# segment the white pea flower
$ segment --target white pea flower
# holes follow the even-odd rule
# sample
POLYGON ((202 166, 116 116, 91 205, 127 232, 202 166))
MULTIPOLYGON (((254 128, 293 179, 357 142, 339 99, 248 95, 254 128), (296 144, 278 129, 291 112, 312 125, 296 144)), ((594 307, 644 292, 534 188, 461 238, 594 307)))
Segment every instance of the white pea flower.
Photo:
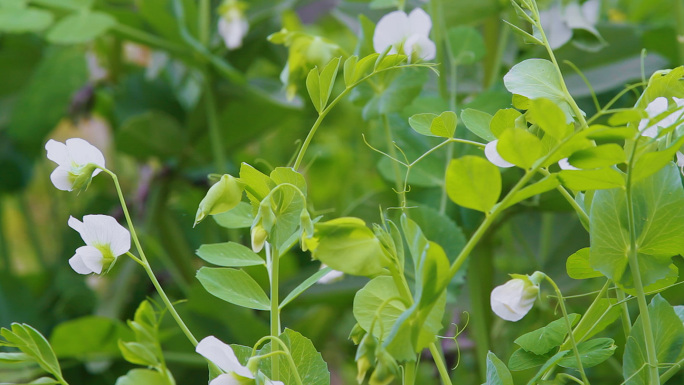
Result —
POLYGON ((402 11, 394 11, 382 17, 377 24, 373 38, 373 46, 376 52, 381 53, 385 52, 390 46, 389 54, 396 54, 401 51, 409 57, 409 61, 415 61, 411 59, 433 60, 436 55, 436 45, 429 39, 429 35, 432 25, 430 16, 420 8, 416 8, 408 15, 402 11))
MULTIPOLYGON (((341 280, 344 275, 344 273, 340 271, 334 270, 332 270, 326 274, 317 281, 317 283, 323 284, 327 284, 335 282, 341 280)), ((321 268, 322 270, 328 266, 322 263, 321 268)))
POLYGON ((559 1, 555 1, 551 7, 544 11, 540 11, 540 20, 550 45, 551 49, 556 49, 562 46, 572 38, 573 34, 573 30, 585 30, 598 38, 602 43, 603 41, 595 27, 600 15, 601 4, 600 0, 590 0, 581 5, 577 0, 573 0, 564 5, 559 1))
POLYGON ((504 284, 496 287, 492 290, 490 301, 492 309, 498 316, 505 320, 512 321, 517 321, 523 318, 530 310, 533 306, 539 292, 539 283, 533 283, 531 279, 526 276, 515 275, 516 278, 510 280, 504 284))
POLYGON ((105 215, 87 215, 83 217, 83 222, 73 217, 69 218, 68 225, 80 234, 86 245, 78 248, 75 255, 69 259, 70 266, 79 274, 101 273, 108 270, 114 263, 117 257, 127 252, 130 248, 130 235, 129 231, 119 224, 113 217, 105 215))
POLYGON ((559 168, 560 166, 561 170, 580 170, 580 169, 570 164, 568 158, 564 158, 558 161, 559 168))
MULTIPOLYGON (((254 379, 255 375, 251 372, 249 368, 241 364, 230 345, 224 343, 212 335, 201 340, 196 347, 196 352, 198 353, 213 363, 226 373, 218 376, 208 385, 239 385, 244 383, 240 379, 254 379)), ((266 380, 266 385, 285 385, 280 381, 276 381, 266 380)))
POLYGON ((684 115, 684 99, 673 97, 674 102, 677 106, 677 110, 665 117, 649 126, 647 125, 655 118, 668 110, 668 100, 664 97, 658 97, 649 103, 645 110, 648 116, 640 121, 638 128, 642 136, 646 136, 654 139, 658 134, 658 128, 667 128, 674 124, 684 115))
POLYGON ((220 15, 218 25, 218 31, 228 49, 231 50, 241 47, 243 38, 246 36, 249 28, 249 24, 245 17, 244 12, 245 5, 242 2, 234 0, 226 0, 219 8, 220 15))
POLYGON ((100 150, 83 139, 77 138, 66 139, 66 143, 62 143, 51 139, 46 143, 45 147, 47 151, 47 158, 58 164, 58 166, 52 173, 50 177, 52 182, 57 189, 65 191, 70 191, 87 187, 90 182, 90 179, 102 171, 97 166, 104 168, 105 164, 104 156, 100 150))
POLYGON ((503 159, 496 149, 498 143, 498 139, 488 143, 485 147, 484 153, 487 159, 493 164, 499 167, 504 168, 509 168, 515 165, 503 159))

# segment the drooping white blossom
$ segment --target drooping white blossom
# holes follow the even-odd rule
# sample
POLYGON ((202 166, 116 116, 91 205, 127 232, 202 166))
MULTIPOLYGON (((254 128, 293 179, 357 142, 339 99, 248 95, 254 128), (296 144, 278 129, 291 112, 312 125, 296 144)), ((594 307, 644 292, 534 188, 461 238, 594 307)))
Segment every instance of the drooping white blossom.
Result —
POLYGON ((497 148, 498 140, 495 140, 488 143, 485 147, 484 152, 487 159, 493 164, 499 167, 504 168, 509 168, 515 165, 511 163, 502 158, 500 154, 498 153, 497 148))
POLYGON ((526 278, 515 278, 510 280, 504 284, 496 287, 492 290, 490 301, 492 309, 498 316, 505 320, 512 321, 517 321, 523 318, 530 310, 533 306, 539 292, 539 288, 538 284, 533 284, 531 280, 526 278))
MULTIPOLYGON (((340 271, 334 270, 332 270, 326 274, 317 281, 317 283, 323 284, 327 284, 335 282, 341 280, 344 275, 344 273, 340 271)), ((321 269, 328 267, 326 266, 328 265, 322 264, 321 269)))
POLYGON ((432 25, 430 16, 420 8, 416 8, 408 15, 402 11, 394 11, 382 17, 377 24, 375 30, 373 38, 373 45, 376 52, 383 53, 389 48, 389 53, 392 54, 402 53, 408 56, 410 61, 415 61, 416 59, 431 60, 435 58, 436 54, 436 45, 429 39, 429 35, 432 25))
POLYGON ((559 159, 558 164, 561 170, 581 170, 569 163, 569 159, 568 158, 564 158, 560 160, 559 159))
MULTIPOLYGON (((242 379, 254 379, 255 375, 245 366, 240 363, 231 346, 222 342, 214 336, 208 336, 201 340, 196 347, 196 352, 198 353, 213 363, 226 373, 218 376, 208 385, 238 385, 243 383, 242 379)), ((265 385, 285 385, 280 381, 273 381, 267 380, 265 385)))
POLYGON ((601 36, 595 27, 600 15, 600 8, 601 4, 600 0, 590 0, 581 5, 577 0, 568 1, 564 6, 559 0, 553 2, 552 6, 546 10, 540 12, 540 20, 551 48, 555 49, 559 48, 569 41, 573 35, 573 30, 585 30, 598 37, 601 36))
POLYGON ((243 38, 245 37, 249 29, 249 25, 244 13, 244 4, 241 2, 233 0, 228 0, 223 3, 219 9, 220 16, 218 23, 218 31, 228 49, 231 50, 241 47, 243 38))
POLYGON ((51 139, 46 143, 45 147, 47 151, 47 158, 58 164, 58 166, 52 173, 50 177, 52 182, 56 188, 65 191, 71 191, 75 188, 81 188, 86 187, 92 177, 93 177, 102 171, 95 166, 105 168, 105 162, 104 156, 100 150, 83 139, 77 138, 72 138, 63 143, 51 139))
POLYGON ((83 217, 83 222, 73 217, 69 218, 68 225, 80 234, 86 245, 78 248, 75 255, 69 259, 70 266, 79 274, 101 273, 108 270, 114 263, 117 257, 129 251, 130 247, 130 235, 129 231, 119 224, 113 217, 105 215, 87 215, 83 217))

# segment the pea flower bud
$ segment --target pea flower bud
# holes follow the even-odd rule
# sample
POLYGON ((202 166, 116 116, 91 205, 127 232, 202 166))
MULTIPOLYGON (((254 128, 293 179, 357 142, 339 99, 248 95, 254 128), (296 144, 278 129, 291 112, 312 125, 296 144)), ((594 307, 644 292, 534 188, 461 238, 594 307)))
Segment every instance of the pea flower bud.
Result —
POLYGON ((222 213, 231 210, 239 204, 242 198, 242 194, 244 187, 243 183, 238 179, 228 174, 224 174, 217 183, 210 187, 206 195, 199 205, 194 225, 198 224, 201 221, 208 215, 213 215, 222 213))
POLYGON ((376 367, 369 380, 369 385, 389 385, 396 377, 400 375, 400 369, 395 359, 385 350, 383 349, 376 352, 377 362, 376 367))
POLYGON ((56 188, 64 191, 81 190, 87 188, 92 178, 103 170, 97 167, 105 168, 105 160, 101 151, 83 139, 77 138, 67 139, 65 143, 58 142, 54 140, 50 140, 46 143, 45 147, 47 151, 47 158, 59 165, 52 173, 50 177, 52 182, 56 188))
POLYGON ((260 252, 263 248, 266 240, 268 236, 268 234, 264 228, 259 224, 255 225, 257 226, 252 227, 251 232, 251 238, 252 250, 256 253, 260 252))
POLYGON ((512 275, 513 279, 493 289, 490 300, 492 309, 499 317, 509 321, 517 321, 523 318, 530 310, 533 306, 539 292, 539 285, 544 276, 543 273, 537 272, 531 276, 521 275, 512 275))

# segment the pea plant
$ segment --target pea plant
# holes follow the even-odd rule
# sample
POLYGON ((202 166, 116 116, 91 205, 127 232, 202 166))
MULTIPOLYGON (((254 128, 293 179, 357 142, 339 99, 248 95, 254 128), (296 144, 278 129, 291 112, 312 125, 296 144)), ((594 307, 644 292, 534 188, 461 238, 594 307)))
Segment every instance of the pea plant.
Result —
MULTIPOLYGON (((502 78, 503 109, 485 104, 489 91, 481 90, 478 104, 463 96, 470 85, 458 71, 467 71, 485 55, 485 42, 476 28, 447 26, 448 1, 430 1, 427 9, 411 2, 373 0, 369 8, 384 9, 375 22, 361 14, 356 32, 333 36, 304 27, 288 9, 292 1, 262 6, 235 1, 141 1, 134 4, 158 34, 146 32, 127 20, 127 3, 54 0, 0 2, 0 29, 7 34, 31 32, 54 44, 79 44, 98 39, 85 53, 93 85, 116 77, 122 60, 110 48, 125 39, 140 44, 127 46, 130 60, 142 62, 148 78, 170 77, 171 91, 193 119, 205 119, 206 139, 200 150, 187 147, 176 161, 198 164, 210 158, 208 166, 194 168, 196 215, 183 222, 191 234, 213 226, 214 236, 201 238, 190 266, 196 288, 167 295, 169 282, 183 274, 154 262, 178 246, 173 231, 156 240, 128 206, 138 204, 120 161, 83 138, 49 139, 44 145, 54 187, 73 194, 63 200, 86 200, 95 189, 107 190, 116 210, 96 215, 98 204, 85 205, 86 215, 55 220, 54 226, 68 225, 83 239, 67 263, 75 273, 101 280, 137 269, 153 289, 137 302, 124 325, 102 318, 86 318, 56 326, 49 340, 30 324, 15 322, 0 331, 0 376, 30 384, 79 384, 71 367, 85 363, 91 372, 108 370, 116 356, 128 362, 125 371, 108 378, 117 385, 186 383, 279 385, 386 384, 651 384, 677 383, 684 360, 684 306, 676 304, 684 231, 684 66, 657 70, 609 98, 598 96, 578 67, 574 76, 563 72, 556 53, 571 44, 582 52, 597 52, 610 44, 597 27, 602 2, 513 0, 505 9, 498 49, 490 53, 501 68, 511 36, 533 53, 515 58, 502 78), (222 112, 218 81, 227 81, 241 97, 260 107, 257 114, 304 104, 308 132, 291 145, 276 132, 269 134, 289 160, 275 165, 264 159, 241 159, 240 145, 229 156, 223 143, 251 127, 239 127, 229 139, 220 125, 230 123, 230 108, 222 112), (503 263, 495 268, 511 278, 500 278, 487 255, 498 241, 511 251, 516 247, 514 216, 522 212, 543 212, 548 196, 571 214, 565 217, 580 233, 567 255, 555 255, 551 264, 503 263), (384 182, 377 200, 358 192, 350 206, 372 201, 372 210, 328 209, 336 192, 321 193, 328 175, 316 166, 336 159, 320 150, 321 142, 347 141, 350 136, 331 123, 338 119, 367 127, 344 152, 358 162, 371 159, 384 182), (334 360, 356 365, 351 376, 342 376, 310 335, 323 320, 307 316, 307 295, 348 284, 350 318, 336 326, 346 339, 334 360), (262 43, 286 53, 276 88, 242 70, 234 51, 262 43), (200 321, 187 307, 201 314, 223 314, 251 344, 230 341, 219 325, 200 321), (251 27, 282 12, 282 29, 257 42, 248 40, 251 27), (589 97, 577 98, 571 91, 571 78, 584 80, 589 97), (176 351, 168 350, 170 335, 184 339, 176 351), (292 274, 294 260, 303 261, 300 274, 292 274), (463 286, 468 285, 470 307, 464 305, 463 286), (82 339, 83 348, 63 341, 82 339), (507 228, 511 236, 493 237, 507 228)), ((200 133, 182 131, 172 116, 147 112, 117 132, 117 142, 138 159, 172 150, 174 134, 189 140, 200 133)), ((498 67, 482 75, 492 83, 499 81, 498 67)), ((552 222, 538 237, 554 240, 552 222)), ((163 194, 188 187, 169 183, 163 194)), ((640 65, 644 72, 648 62, 642 53, 640 65)), ((352 174, 366 166, 353 163, 352 174)))

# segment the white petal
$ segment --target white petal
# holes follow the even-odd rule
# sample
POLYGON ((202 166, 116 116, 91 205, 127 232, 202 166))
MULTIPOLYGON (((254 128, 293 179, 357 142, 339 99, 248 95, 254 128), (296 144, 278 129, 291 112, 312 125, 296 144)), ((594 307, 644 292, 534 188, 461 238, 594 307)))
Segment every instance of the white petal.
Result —
POLYGON ((224 343, 213 336, 208 336, 200 341, 196 347, 196 352, 212 362, 226 372, 233 372, 241 376, 248 378, 254 378, 254 376, 246 367, 241 365, 232 349, 229 345, 224 343))
POLYGON ((373 46, 376 52, 383 53, 388 47, 400 44, 406 39, 410 32, 408 16, 403 11, 394 11, 382 17, 377 24, 375 30, 373 38, 373 46))
POLYGON ((572 31, 566 24, 563 18, 562 11, 560 4, 554 1, 554 5, 547 10, 540 12, 541 23, 547 37, 549 44, 552 49, 557 49, 569 41, 572 36, 572 31))
POLYGON ((80 221, 72 216, 70 216, 68 220, 68 226, 75 230, 81 234, 84 232, 84 226, 83 222, 80 221))
POLYGON ((102 272, 103 266, 103 256, 101 252, 96 248, 92 246, 81 246, 76 250, 76 254, 73 258, 79 257, 83 264, 92 272, 99 274, 102 272))
POLYGON ((684 98, 680 98, 674 97, 672 98, 675 103, 676 103, 677 107, 684 107, 684 98))
POLYGON ((592 25, 592 26, 596 25, 598 21, 600 16, 601 4, 601 0, 587 0, 581 7, 582 13, 586 21, 592 25))
MULTIPOLYGON (((344 273, 336 270, 332 270, 326 274, 317 281, 317 283, 324 284, 326 284, 334 282, 340 279, 344 276, 344 273)), ((325 266, 320 267, 324 269, 325 266)))
POLYGON ((558 161, 558 163, 559 167, 563 170, 580 170, 580 169, 570 164, 568 158, 564 158, 558 161))
POLYGON ((425 60, 433 60, 436 56, 436 47, 434 43, 426 36, 414 34, 409 37, 404 44, 405 53, 410 59, 413 55, 411 54, 415 53, 420 59, 425 60))
POLYGON ((91 269, 87 267, 87 266, 82 259, 82 255, 77 254, 75 255, 69 259, 69 264, 72 268, 73 270, 79 274, 89 274, 93 272, 91 269))
POLYGON ((242 383, 241 381, 237 379, 231 374, 221 374, 214 379, 208 384, 211 385, 241 385, 242 383))
POLYGON ((684 155, 682 152, 678 151, 676 154, 677 164, 680 168, 683 167, 684 167, 684 155))
POLYGON ((431 18, 423 9, 419 8, 415 8, 408 16, 409 26, 410 30, 409 34, 418 34, 423 36, 428 37, 430 31, 432 26, 431 18))
POLYGON ((596 32, 594 25, 587 20, 584 15, 582 9, 577 1, 573 1, 566 5, 564 9, 564 19, 568 27, 572 29, 584 29, 589 31, 596 32))
POLYGON ((73 191, 73 183, 70 174, 70 168, 59 166, 51 173, 50 178, 54 186, 58 189, 64 191, 73 191))
MULTIPOLYGON (((74 162, 80 166, 85 165, 89 163, 93 163, 101 167, 105 167, 105 160, 103 154, 99 149, 83 139, 79 138, 67 139, 66 144, 67 150, 70 157, 74 162)), ((97 170, 92 174, 95 175, 101 171, 97 170)))
POLYGON ((69 164, 70 160, 69 159, 66 144, 51 139, 46 143, 45 148, 47 151, 47 158, 61 166, 70 166, 69 164))
POLYGON ((490 142, 486 145, 484 150, 486 158, 492 163, 497 166, 503 168, 509 168, 515 165, 503 159, 499 154, 496 148, 498 143, 498 139, 490 142))
POLYGON ((115 257, 124 253, 130 249, 130 233, 112 217, 107 215, 86 215, 83 219, 84 229, 82 236, 87 245, 108 245, 115 257))
POLYGON ((248 30, 249 26, 246 20, 238 16, 239 17, 234 17, 229 20, 223 17, 220 18, 218 25, 219 34, 222 37, 227 48, 232 50, 238 48, 242 45, 242 41, 248 30))
POLYGON ((265 383, 265 385, 283 385, 285 384, 281 381, 273 381, 269 379, 267 379, 265 383))
POLYGON ((490 299, 490 303, 493 311, 500 317, 509 321, 517 321, 523 318, 529 311, 532 307, 536 299, 536 289, 530 284, 521 279, 513 279, 493 289, 490 299), (528 286, 533 290, 527 293, 528 286))
POLYGON ((668 109, 668 100, 664 97, 658 97, 649 103, 645 109, 649 117, 652 118, 664 112, 668 109))

